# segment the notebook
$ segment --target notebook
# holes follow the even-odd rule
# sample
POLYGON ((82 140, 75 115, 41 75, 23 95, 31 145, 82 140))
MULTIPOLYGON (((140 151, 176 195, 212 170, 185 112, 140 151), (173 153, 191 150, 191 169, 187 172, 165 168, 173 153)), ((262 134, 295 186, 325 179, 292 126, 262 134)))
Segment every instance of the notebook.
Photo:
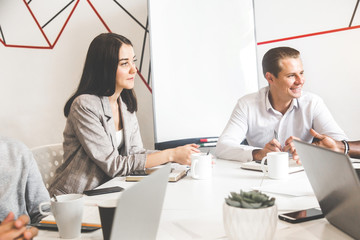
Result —
POLYGON ((171 164, 166 164, 130 188, 123 192, 118 202, 115 213, 110 238, 110 240, 126 239, 129 240, 134 239, 138 240, 145 239, 156 239, 162 208, 167 186, 169 173, 171 168, 171 164))
MULTIPOLYGON (((175 182, 186 176, 188 171, 189 171, 189 167, 184 165, 176 164, 173 163, 171 166, 171 171, 169 175, 168 181, 171 182, 175 182)), ((137 170, 133 172, 133 173, 125 177, 125 180, 130 182, 139 181, 145 177, 146 177, 158 169, 160 167, 153 167, 155 168, 151 168, 143 170, 137 170)))
POLYGON ((350 158, 346 155, 306 143, 295 140, 294 143, 307 175, 321 209, 328 221, 333 225, 356 239, 360 239, 360 192, 359 169, 354 169, 350 158))
MULTIPOLYGON (((261 171, 262 171, 261 167, 261 163, 257 161, 253 161, 249 162, 241 163, 241 168, 248 170, 261 171)), ((293 173, 297 172, 302 171, 304 170, 303 166, 298 164, 294 160, 290 159, 289 162, 289 173, 293 173)), ((265 168, 267 169, 267 167, 265 164, 265 168)))

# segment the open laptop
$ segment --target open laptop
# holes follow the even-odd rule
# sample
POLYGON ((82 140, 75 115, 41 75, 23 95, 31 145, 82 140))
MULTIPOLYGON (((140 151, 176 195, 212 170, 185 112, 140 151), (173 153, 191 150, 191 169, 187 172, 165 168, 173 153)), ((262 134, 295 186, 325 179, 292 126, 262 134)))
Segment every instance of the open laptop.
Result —
POLYGON ((326 218, 330 223, 356 239, 360 239, 360 184, 358 174, 360 169, 354 169, 350 158, 346 155, 339 153, 320 147, 306 143, 294 140, 296 149, 320 206, 320 207, 326 218))
POLYGON ((171 168, 171 164, 167 164, 159 169, 130 188, 123 192, 118 202, 114 217, 110 238, 112 240, 127 239, 156 239, 164 199, 169 176, 171 168))

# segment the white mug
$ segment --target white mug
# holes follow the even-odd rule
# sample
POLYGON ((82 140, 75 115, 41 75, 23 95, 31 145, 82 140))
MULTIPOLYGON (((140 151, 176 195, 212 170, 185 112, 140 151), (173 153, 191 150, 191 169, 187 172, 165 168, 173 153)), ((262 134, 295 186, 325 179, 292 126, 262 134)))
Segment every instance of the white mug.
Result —
POLYGON ((262 159, 261 164, 261 168, 264 174, 268 174, 269 177, 273 179, 284 179, 288 177, 289 171, 289 154, 286 152, 270 152, 262 159), (265 167, 265 160, 267 160, 267 170, 265 167))
POLYGON ((55 219, 56 223, 58 227, 60 238, 65 238, 67 239, 80 237, 81 233, 81 227, 83 211, 83 194, 63 194, 65 195, 60 195, 56 197, 56 202, 54 198, 51 198, 50 202, 44 202, 39 204, 39 210, 42 215, 53 215, 55 219), (51 212, 45 212, 41 209, 46 205, 50 205, 51 212))
POLYGON ((191 166, 191 174, 192 178, 197 179, 206 179, 211 178, 212 172, 212 156, 208 154, 204 153, 195 153, 191 155, 191 161, 192 159, 191 166))

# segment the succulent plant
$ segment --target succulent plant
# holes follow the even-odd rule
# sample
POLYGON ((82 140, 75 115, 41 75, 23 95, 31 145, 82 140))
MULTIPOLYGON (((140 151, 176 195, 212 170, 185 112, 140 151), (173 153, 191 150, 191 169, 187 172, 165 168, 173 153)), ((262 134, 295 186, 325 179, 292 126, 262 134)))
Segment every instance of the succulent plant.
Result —
POLYGON ((232 192, 230 194, 228 198, 225 198, 225 202, 230 206, 241 208, 248 208, 253 209, 264 208, 268 207, 273 206, 275 202, 275 198, 271 198, 265 194, 262 193, 256 190, 251 191, 247 192, 240 190, 240 193, 232 192))

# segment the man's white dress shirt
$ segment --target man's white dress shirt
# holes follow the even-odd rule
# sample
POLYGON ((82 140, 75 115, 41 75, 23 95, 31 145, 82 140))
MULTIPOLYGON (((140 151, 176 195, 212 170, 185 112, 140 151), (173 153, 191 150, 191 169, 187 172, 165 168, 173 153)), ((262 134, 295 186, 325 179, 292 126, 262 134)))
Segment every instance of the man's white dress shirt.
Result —
POLYGON ((274 138, 274 131, 277 132, 279 142, 283 147, 285 141, 291 136, 295 136, 306 142, 312 142, 313 138, 309 131, 312 128, 319 133, 327 135, 337 140, 343 140, 348 138, 336 122, 320 97, 311 93, 303 91, 301 97, 293 100, 288 110, 284 115, 273 108, 269 100, 269 87, 264 87, 257 92, 245 96, 239 99, 233 111, 232 115, 218 141, 215 154, 219 158, 234 160, 238 160, 244 162, 253 160, 251 152, 255 149, 262 149, 270 141, 274 138), (246 139, 248 145, 240 144, 246 139))

